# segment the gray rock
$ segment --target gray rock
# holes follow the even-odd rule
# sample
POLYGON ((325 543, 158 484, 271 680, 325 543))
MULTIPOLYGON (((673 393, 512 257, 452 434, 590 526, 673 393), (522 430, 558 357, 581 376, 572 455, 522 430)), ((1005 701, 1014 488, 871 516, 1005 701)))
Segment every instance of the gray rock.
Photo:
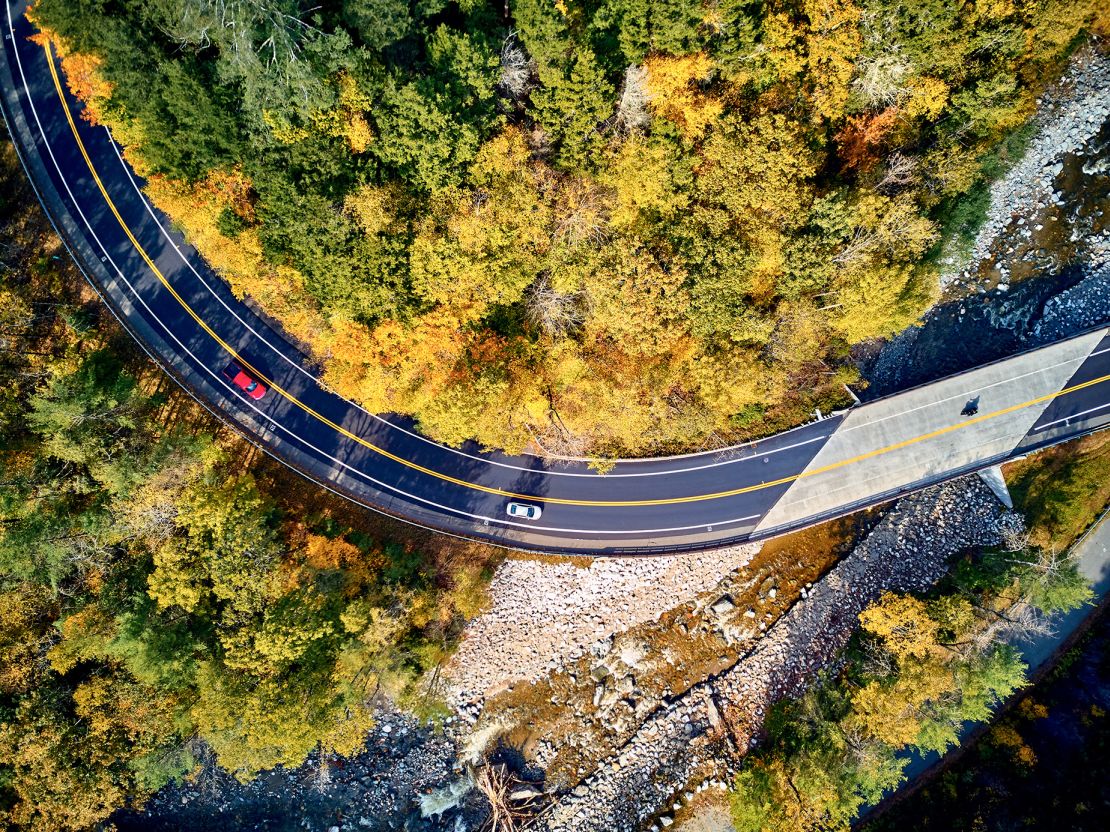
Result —
POLYGON ((735 605, 730 595, 725 594, 712 604, 711 608, 712 612, 719 616, 725 615, 734 609, 735 605))

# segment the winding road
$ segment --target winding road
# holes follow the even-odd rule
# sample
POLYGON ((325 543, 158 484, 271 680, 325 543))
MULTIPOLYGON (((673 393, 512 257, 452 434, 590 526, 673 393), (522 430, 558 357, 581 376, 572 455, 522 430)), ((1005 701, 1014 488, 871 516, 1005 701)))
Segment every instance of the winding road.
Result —
POLYGON ((750 445, 686 456, 622 461, 602 476, 580 462, 485 452, 475 446, 445 447, 422 436, 407 419, 368 412, 322 387, 308 358, 232 292, 143 195, 143 183, 126 163, 107 130, 81 119, 82 105, 68 92, 55 54, 28 39, 35 32, 23 16, 26 0, 6 0, 3 18, 4 58, 0 65, 0 103, 20 158, 50 218, 73 257, 107 305, 156 362, 202 404, 235 426, 257 446, 310 479, 362 505, 428 528, 520 549, 569 554, 645 554, 687 551, 770 537, 868 506, 1059 441, 1110 426, 1110 329, 1105 328, 843 412, 750 445), (272 389, 260 402, 243 397, 219 373, 234 357, 272 389), (511 519, 504 510, 511 499, 543 506, 540 520, 511 519), (978 396, 979 414, 963 418, 963 404, 978 396))

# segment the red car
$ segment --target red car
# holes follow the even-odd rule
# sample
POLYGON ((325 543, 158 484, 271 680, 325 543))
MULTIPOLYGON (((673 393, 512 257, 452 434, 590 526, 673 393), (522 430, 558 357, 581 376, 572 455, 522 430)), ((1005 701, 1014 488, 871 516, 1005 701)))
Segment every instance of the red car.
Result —
POLYGON ((249 375, 244 370, 238 363, 233 361, 223 371, 222 375, 252 399, 259 400, 266 394, 267 388, 249 375))

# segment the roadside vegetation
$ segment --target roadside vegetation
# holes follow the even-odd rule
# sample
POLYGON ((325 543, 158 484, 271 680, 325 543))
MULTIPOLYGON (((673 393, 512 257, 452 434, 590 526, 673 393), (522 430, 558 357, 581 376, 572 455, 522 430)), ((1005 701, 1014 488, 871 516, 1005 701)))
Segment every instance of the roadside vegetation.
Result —
MULTIPOLYGON (((1104 825, 1105 784, 1108 732, 1106 701, 1110 621, 1103 606, 1089 636, 1059 659, 1054 669, 997 722, 977 738, 967 754, 933 780, 865 826, 871 832, 893 829, 1036 828, 1052 823, 1076 830, 1100 828, 1104 825)), ((1110 438, 1099 434, 1060 445, 1008 466, 1007 475, 1016 506, 1029 520, 1031 542, 1047 551, 1065 551, 1110 505, 1110 438)))
POLYGON ((252 295, 320 360, 327 383, 373 410, 413 414, 427 433, 450 444, 474 437, 487 446, 600 456, 711 446, 794 424, 817 407, 835 407, 856 375, 847 357, 851 346, 909 325, 934 298, 937 257, 946 236, 973 234, 982 214, 986 181, 1018 153, 1035 98, 1085 31, 1107 31, 1106 4, 1093 0, 996 0, 959 4, 933 0, 590 0, 277 1, 264 4, 184 0, 37 0, 32 13, 64 53, 68 83, 88 104, 87 116, 110 126, 148 182, 149 192, 239 293, 252 295))
POLYGON ((256 461, 249 447, 201 410, 135 348, 80 279, 31 197, 9 144, 0 148, 0 665, 0 822, 6 829, 67 830, 88 828, 211 758, 242 779, 278 765, 297 766, 315 749, 326 757, 358 751, 372 722, 371 702, 380 695, 427 714, 436 708, 417 682, 448 654, 466 616, 476 613, 492 557, 487 549, 442 543, 423 549, 406 539, 384 537, 360 513, 320 498, 305 504, 290 476, 256 461))
MULTIPOLYGON (((1051 616, 1090 603, 1094 595, 1067 552, 1070 545, 1107 505, 1104 474, 1106 440, 1095 436, 1050 449, 1009 468, 1017 508, 1026 512, 1029 531, 1013 538, 1001 549, 963 554, 931 592, 918 596, 887 593, 860 616, 860 627, 836 672, 821 679, 800 699, 780 702, 768 717, 763 745, 747 757, 732 794, 733 821, 738 832, 782 832, 799 829, 847 830, 863 805, 873 803, 901 783, 910 752, 943 754, 958 743, 962 724, 987 720, 996 706, 1025 684, 1025 665, 1009 643, 1015 637, 1052 633, 1051 616)), ((999 742, 1013 737, 1002 727, 999 742)))
POLYGON ((1034 456, 1007 466, 1006 475, 1017 510, 1027 517, 1031 532, 1031 541, 1037 546, 1064 551, 1085 531, 1110 504, 1110 435, 1101 433, 1048 449, 1034 456))

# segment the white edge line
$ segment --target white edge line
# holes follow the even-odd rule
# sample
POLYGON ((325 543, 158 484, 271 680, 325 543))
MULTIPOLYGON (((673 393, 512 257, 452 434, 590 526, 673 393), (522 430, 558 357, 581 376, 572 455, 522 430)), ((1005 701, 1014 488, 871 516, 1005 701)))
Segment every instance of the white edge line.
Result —
MULTIPOLYGON (((1091 414, 1110 407, 1110 402, 1107 403, 1041 425, 1034 425, 1027 434, 1028 435, 1045 430, 1059 424, 1091 414)), ((1089 354, 1088 359, 1104 354, 1110 353, 1110 347, 1089 354)))
POLYGON ((1096 412, 1110 408, 1110 401, 1096 407, 1040 425, 1036 425, 1028 431, 1027 436, 1050 428, 1058 424, 1068 422, 1096 412))

